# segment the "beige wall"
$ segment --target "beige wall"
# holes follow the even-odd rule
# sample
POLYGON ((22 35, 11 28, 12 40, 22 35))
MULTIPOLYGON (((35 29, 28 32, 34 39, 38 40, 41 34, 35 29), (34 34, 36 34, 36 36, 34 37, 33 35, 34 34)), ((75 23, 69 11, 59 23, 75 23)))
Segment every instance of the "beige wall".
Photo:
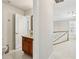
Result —
POLYGON ((2 6, 3 7, 2 10, 3 8, 2 12, 2 16, 3 20, 2 18, 3 24, 3 29, 2 27, 3 31, 2 33, 3 35, 2 40, 3 38, 2 42, 3 40, 2 44, 3 42, 3 46, 7 44, 9 44, 9 48, 12 49, 13 49, 12 45, 13 47, 13 40, 14 40, 12 36, 13 36, 13 26, 12 28, 13 24, 12 26, 13 22, 13 14, 19 13, 18 14, 24 15, 24 12, 21 10, 7 4, 3 3, 2 6))
POLYGON ((24 14, 26 15, 24 16, 32 16, 33 14, 33 9, 30 9, 26 10, 24 14))

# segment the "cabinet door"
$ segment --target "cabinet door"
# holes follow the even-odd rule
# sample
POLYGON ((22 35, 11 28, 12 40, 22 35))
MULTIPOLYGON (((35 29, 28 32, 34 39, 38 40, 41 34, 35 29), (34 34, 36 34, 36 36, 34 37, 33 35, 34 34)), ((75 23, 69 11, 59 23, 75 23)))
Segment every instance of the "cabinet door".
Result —
POLYGON ((33 52, 32 49, 33 51, 32 46, 32 41, 30 42, 28 48, 29 46, 29 53, 31 56, 33 52))
POLYGON ((32 47, 33 44, 32 39, 23 37, 22 42, 22 50, 27 54, 31 56, 33 55, 33 45, 32 47))
POLYGON ((29 53, 29 50, 28 45, 29 45, 27 41, 25 40, 23 40, 22 47, 23 51, 26 51, 24 52, 29 53))

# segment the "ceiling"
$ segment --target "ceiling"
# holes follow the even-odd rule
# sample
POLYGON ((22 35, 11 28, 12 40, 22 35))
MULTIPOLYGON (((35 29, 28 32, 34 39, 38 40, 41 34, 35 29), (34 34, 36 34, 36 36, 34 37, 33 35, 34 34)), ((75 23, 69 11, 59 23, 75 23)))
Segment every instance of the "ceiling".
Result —
MULTIPOLYGON (((64 20, 75 19, 76 7, 76 0, 64 0, 64 2, 59 3, 55 3, 54 10, 54 19, 57 20, 64 20)), ((9 5, 10 4, 25 11, 33 8, 33 0, 2 0, 3 2, 8 3, 9 1, 9 5)))
POLYGON ((59 3, 55 3, 54 10, 54 14, 55 20, 68 20, 75 19, 76 15, 76 0, 64 0, 64 2, 59 3))
POLYGON ((9 4, 21 9, 25 11, 33 8, 33 0, 2 0, 3 2, 8 3, 9 1, 9 4))

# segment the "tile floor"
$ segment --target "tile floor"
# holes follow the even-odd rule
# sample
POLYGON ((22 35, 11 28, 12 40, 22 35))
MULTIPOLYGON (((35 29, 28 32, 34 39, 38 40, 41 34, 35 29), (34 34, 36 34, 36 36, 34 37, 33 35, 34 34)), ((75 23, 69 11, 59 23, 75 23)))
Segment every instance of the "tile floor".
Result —
MULTIPOLYGON (((76 52, 75 54, 76 50, 76 44, 75 40, 71 40, 57 45, 54 45, 53 49, 54 48, 52 51, 54 53, 52 55, 52 59, 76 59, 76 52)), ((3 58, 4 59, 31 59, 33 58, 25 54, 20 50, 16 50, 18 51, 11 52, 7 54, 2 56, 3 58)))
POLYGON ((67 41, 63 43, 56 45, 54 45, 53 49, 54 47, 53 52, 52 58, 55 59, 76 59, 76 40, 69 40, 71 41, 67 41))
POLYGON ((14 51, 2 56, 2 59, 32 59, 32 57, 25 54, 20 50, 16 50, 18 51, 14 51))

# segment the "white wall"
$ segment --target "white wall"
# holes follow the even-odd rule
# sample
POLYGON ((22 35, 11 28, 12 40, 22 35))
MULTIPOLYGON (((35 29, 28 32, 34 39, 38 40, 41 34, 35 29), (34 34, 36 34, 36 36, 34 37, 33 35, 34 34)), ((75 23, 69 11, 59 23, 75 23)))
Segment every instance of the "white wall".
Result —
POLYGON ((69 21, 54 21, 54 31, 68 31, 69 29, 69 21))
POLYGON ((71 40, 72 39, 76 39, 76 21, 74 20, 68 20, 70 21, 66 20, 62 20, 64 21, 61 20, 59 21, 54 21, 54 31, 69 31, 69 39, 71 40))
POLYGON ((76 39, 76 21, 69 21, 69 39, 76 39))
POLYGON ((3 9, 2 7, 3 11, 2 10, 3 14, 2 12, 3 15, 2 16, 3 20, 2 18, 3 24, 3 34, 2 32, 3 36, 2 40, 3 39, 2 41, 4 42, 2 42, 4 47, 5 44, 10 44, 9 45, 10 50, 13 49, 13 40, 15 39, 12 39, 13 37, 12 38, 13 34, 13 26, 12 28, 13 24, 12 26, 13 22, 13 14, 19 13, 18 14, 24 15, 24 12, 21 10, 7 4, 3 3, 2 5, 3 9), (6 43, 6 42, 7 42, 8 43, 6 43))
POLYGON ((55 3, 51 2, 54 0, 35 0, 33 4, 34 4, 34 11, 33 9, 34 14, 34 18, 33 21, 34 19, 33 23, 34 27, 33 28, 34 32, 33 33, 34 37, 33 35, 34 39, 34 48, 33 46, 34 52, 34 59, 49 59, 50 56, 53 51, 53 45, 52 47, 53 43, 52 41, 53 39, 53 35, 52 37, 53 33, 53 4, 55 3))
POLYGON ((33 43, 33 53, 34 51, 33 55, 33 59, 39 59, 39 0, 33 0, 33 40, 34 38, 33 43))

